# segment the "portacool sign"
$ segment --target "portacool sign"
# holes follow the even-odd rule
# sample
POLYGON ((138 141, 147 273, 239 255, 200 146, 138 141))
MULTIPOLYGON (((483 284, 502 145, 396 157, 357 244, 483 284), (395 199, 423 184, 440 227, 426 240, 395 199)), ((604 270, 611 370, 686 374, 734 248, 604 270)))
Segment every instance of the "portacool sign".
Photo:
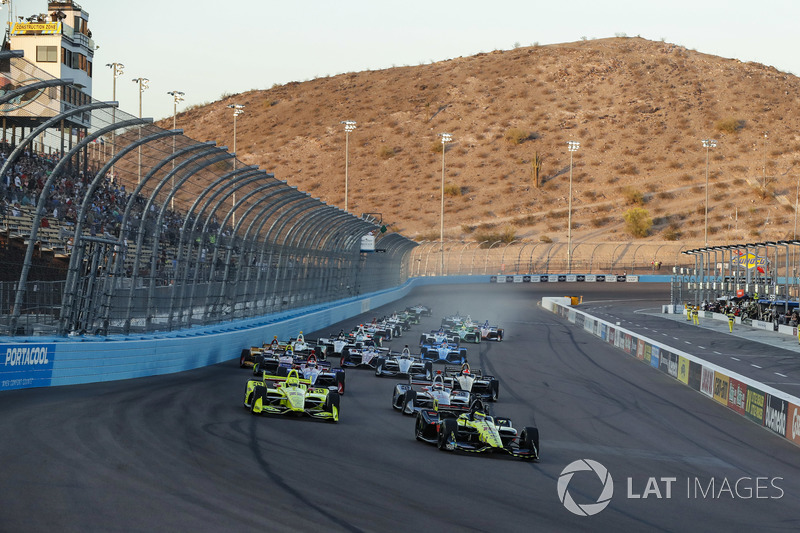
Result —
POLYGON ((55 357, 55 346, 51 344, 21 344, 17 345, 5 344, 0 344, 0 352, 2 356, 3 363, 0 369, 0 390, 45 386, 49 386, 55 357))

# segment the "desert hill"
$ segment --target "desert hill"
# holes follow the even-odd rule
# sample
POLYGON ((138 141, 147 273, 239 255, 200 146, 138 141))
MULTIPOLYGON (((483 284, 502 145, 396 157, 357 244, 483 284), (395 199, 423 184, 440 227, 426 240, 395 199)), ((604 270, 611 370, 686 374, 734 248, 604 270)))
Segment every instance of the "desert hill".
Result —
MULTIPOLYGON (((796 227, 795 206, 800 169, 799 78, 767 66, 708 55, 669 43, 633 38, 610 38, 486 53, 441 62, 330 76, 237 94, 178 114, 178 126, 194 139, 233 146, 231 103, 245 104, 245 114, 237 119, 237 157, 246 164, 255 164, 329 204, 344 208, 345 136, 342 120, 356 120, 358 128, 349 135, 349 210, 355 214, 378 211, 392 230, 417 239, 438 239, 442 161, 439 133, 448 132, 454 136, 445 153, 445 236, 449 239, 479 239, 501 235, 536 241, 566 241, 570 157, 566 141, 580 141, 580 149, 573 154, 573 240, 598 242, 634 239, 623 218, 632 208, 644 208, 654 223, 644 239, 703 244, 704 233, 707 153, 700 140, 714 138, 718 146, 708 149, 709 244, 792 238, 796 227), (538 188, 532 172, 537 155, 541 162, 538 188)), ((171 128, 171 117, 160 124, 171 128)))

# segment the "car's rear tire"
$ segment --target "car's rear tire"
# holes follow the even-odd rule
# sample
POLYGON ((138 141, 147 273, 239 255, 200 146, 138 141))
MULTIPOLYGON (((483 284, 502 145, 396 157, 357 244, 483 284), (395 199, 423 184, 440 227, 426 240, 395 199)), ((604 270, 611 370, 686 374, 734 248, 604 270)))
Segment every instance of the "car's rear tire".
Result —
POLYGON ((262 401, 262 406, 265 399, 266 388, 263 384, 259 384, 254 387, 251 398, 250 410, 251 414, 260 414, 255 411, 256 403, 257 398, 261 397, 262 401))
POLYGON ((535 450, 535 455, 531 456, 532 461, 539 458, 539 433, 537 428, 533 427, 525 427, 520 434, 520 448, 524 449, 535 450))
POLYGON ((379 357, 377 360, 375 370, 375 374, 378 378, 382 376, 382 372, 386 359, 385 357, 379 357))
POLYGON ((337 387, 337 391, 339 395, 343 395, 345 392, 345 380, 346 374, 343 372, 336 372, 335 374, 337 387))
POLYGON ((240 358, 240 368, 245 368, 246 366, 247 358, 248 358, 250 354, 250 350, 248 349, 244 349, 241 351, 240 358))
POLYGON ((456 420, 451 418, 443 419, 440 424, 437 442, 437 447, 443 451, 454 451, 456 446, 458 431, 458 424, 456 420))
POLYGON ((323 405, 323 410, 329 413, 334 413, 334 406, 336 409, 336 418, 331 418, 330 420, 335 423, 338 422, 338 413, 340 406, 340 398, 338 394, 329 393, 323 405))
POLYGON ((499 381, 497 380, 491 380, 490 383, 490 389, 491 393, 490 398, 491 401, 497 401, 499 398, 499 381))
POLYGON ((425 422, 422 415, 418 413, 416 418, 415 429, 415 438, 419 441, 424 441, 423 437, 425 426, 425 422))
POLYGON ((411 390, 407 390, 403 398, 402 406, 401 410, 403 414, 414 414, 414 405, 416 398, 416 391, 411 390))

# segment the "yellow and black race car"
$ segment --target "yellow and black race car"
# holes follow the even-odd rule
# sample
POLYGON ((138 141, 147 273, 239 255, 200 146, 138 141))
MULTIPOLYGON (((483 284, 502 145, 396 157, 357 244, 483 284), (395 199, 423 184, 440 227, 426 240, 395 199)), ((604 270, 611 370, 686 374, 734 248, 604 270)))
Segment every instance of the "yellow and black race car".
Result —
POLYGON ((418 411, 415 426, 415 436, 417 440, 435 444, 443 451, 460 451, 476 453, 485 453, 502 452, 517 458, 535 461, 539 459, 539 439, 538 428, 525 426, 519 434, 512 426, 510 419, 489 416, 482 401, 476 400, 468 412, 457 416, 452 413, 439 411, 434 409, 423 409, 418 411))
POLYGON ((308 416, 333 422, 338 422, 340 397, 337 391, 322 387, 314 387, 309 379, 302 379, 297 369, 291 369, 285 377, 263 374, 262 379, 252 379, 247 382, 244 399, 244 406, 254 414, 278 414, 308 416))

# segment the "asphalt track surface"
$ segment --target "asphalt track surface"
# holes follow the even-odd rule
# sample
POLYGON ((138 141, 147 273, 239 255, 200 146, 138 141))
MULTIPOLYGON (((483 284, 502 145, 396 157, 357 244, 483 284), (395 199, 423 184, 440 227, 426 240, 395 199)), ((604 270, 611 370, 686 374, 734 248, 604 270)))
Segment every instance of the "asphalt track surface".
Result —
MULTIPOLYGON (((468 348, 470 363, 500 378, 500 400, 491 406, 496 415, 511 417, 517 428, 535 424, 541 432, 541 462, 531 463, 505 457, 445 453, 413 439, 413 419, 391 409, 390 398, 396 378, 377 378, 367 370, 349 369, 339 424, 303 419, 251 415, 241 404, 248 373, 235 360, 185 373, 117 382, 0 393, 0 531, 196 531, 502 531, 507 529, 553 531, 798 531, 800 520, 800 449, 678 382, 537 306, 544 295, 582 294, 587 304, 623 298, 636 300, 637 309, 654 308, 667 301, 668 290, 664 285, 582 286, 508 285, 426 286, 401 301, 319 332, 325 334, 415 303, 431 305, 435 314, 391 345, 416 344, 421 330, 437 329, 441 316, 458 311, 505 326, 506 338, 502 343, 485 342, 468 348), (613 497, 606 508, 594 516, 574 516, 560 501, 556 485, 563 468, 579 459, 591 459, 604 465, 615 481, 613 497)), ((602 483, 592 472, 576 472, 567 489, 576 504, 596 503, 602 483)), ((232 358, 242 347, 231 346, 232 358)))

